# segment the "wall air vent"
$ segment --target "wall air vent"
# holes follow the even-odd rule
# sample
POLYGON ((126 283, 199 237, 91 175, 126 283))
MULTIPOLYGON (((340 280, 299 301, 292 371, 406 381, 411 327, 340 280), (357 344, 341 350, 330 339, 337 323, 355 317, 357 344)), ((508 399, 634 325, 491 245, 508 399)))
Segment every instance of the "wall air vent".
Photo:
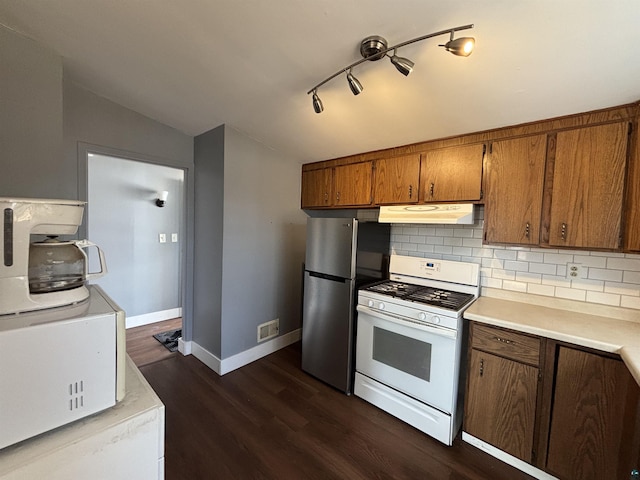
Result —
POLYGON ((257 332, 257 341, 261 342, 279 335, 279 319, 274 319, 274 320, 258 325, 257 332))

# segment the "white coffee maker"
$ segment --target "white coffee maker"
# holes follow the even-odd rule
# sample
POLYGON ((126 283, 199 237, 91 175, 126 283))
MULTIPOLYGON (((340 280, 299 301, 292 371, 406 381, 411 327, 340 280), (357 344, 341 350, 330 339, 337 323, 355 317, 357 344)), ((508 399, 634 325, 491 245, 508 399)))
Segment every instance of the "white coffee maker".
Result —
POLYGON ((45 235, 53 237, 60 235, 74 235, 82 221, 85 202, 69 200, 34 199, 28 198, 0 198, 0 212, 2 216, 2 236, 0 240, 0 316, 76 304, 85 301, 89 296, 89 292, 85 285, 86 280, 99 277, 107 273, 102 251, 98 248, 101 268, 99 272, 88 273, 88 262, 83 249, 95 245, 85 241, 70 241, 62 242, 50 239, 41 264, 40 273, 46 271, 49 277, 38 283, 39 289, 34 289, 33 272, 33 254, 36 244, 31 243, 31 235, 45 235), (63 253, 64 248, 68 254, 68 248, 79 250, 81 271, 76 276, 73 283, 56 282, 55 271, 65 267, 63 255, 56 259, 57 252, 63 253), (46 281, 56 284, 56 288, 47 288, 46 281))
POLYGON ((86 241, 49 239, 43 241, 39 236, 74 235, 82 221, 85 202, 64 200, 0 198, 0 211, 2 226, 0 233, 0 376, 2 383, 0 390, 0 450, 114 406, 125 397, 126 340, 124 311, 97 285, 86 285, 86 280, 106 274, 104 256, 98 248, 102 271, 89 275, 84 248, 94 245, 86 241))

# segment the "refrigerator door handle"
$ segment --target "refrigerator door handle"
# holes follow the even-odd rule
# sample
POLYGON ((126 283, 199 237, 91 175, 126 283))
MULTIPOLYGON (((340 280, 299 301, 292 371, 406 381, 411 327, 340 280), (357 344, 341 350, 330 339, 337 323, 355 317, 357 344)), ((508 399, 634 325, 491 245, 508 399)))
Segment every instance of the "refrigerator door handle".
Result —
POLYGON ((343 283, 344 283, 348 280, 345 278, 328 274, 321 273, 315 272, 307 272, 310 276, 328 280, 343 283))

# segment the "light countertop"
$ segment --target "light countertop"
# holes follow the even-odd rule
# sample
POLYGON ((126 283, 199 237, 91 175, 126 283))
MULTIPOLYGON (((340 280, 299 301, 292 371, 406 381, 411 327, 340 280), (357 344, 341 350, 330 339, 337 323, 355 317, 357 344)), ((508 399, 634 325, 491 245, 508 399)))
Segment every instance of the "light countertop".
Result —
POLYGON ((609 307, 531 295, 508 292, 491 289, 482 289, 482 295, 463 313, 466 319, 523 332, 619 355, 627 366, 636 381, 640 385, 640 311, 615 307, 609 307))

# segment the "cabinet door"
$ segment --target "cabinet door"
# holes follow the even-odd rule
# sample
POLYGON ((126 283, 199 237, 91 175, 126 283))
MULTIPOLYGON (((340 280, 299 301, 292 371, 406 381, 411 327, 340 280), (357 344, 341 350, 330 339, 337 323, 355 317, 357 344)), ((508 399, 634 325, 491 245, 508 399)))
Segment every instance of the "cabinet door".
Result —
POLYGON ((329 207, 333 198, 332 191, 332 168, 324 168, 324 169, 305 171, 302 172, 302 183, 301 208, 322 207, 329 207))
POLYGON ((452 147, 429 151, 423 154, 420 177, 421 187, 421 201, 427 202, 448 201, 469 201, 480 200, 482 195, 482 168, 485 144, 476 144, 452 147))
POLYGON ((627 187, 628 191, 626 200, 625 237, 625 251, 640 252, 640 140, 638 137, 638 129, 636 128, 634 147, 631 155, 628 172, 627 187))
POLYGON ((538 381, 538 368, 472 349, 469 367, 464 424, 464 431, 526 462, 531 462, 534 437, 535 412, 538 381))
POLYGON ((560 132, 557 135, 549 232, 549 242, 550 246, 614 249, 619 247, 620 241, 624 178, 627 154, 628 122, 589 127, 560 132))
POLYGON ((420 170, 420 154, 414 155, 376 160, 375 165, 374 204, 414 203, 417 202, 420 170))
POLYGON ((335 167, 334 176, 334 193, 335 191, 334 205, 339 206, 371 205, 372 175, 372 161, 364 162, 335 167))
POLYGON ((556 371, 556 384, 552 408, 547 463, 547 470, 560 478, 585 479, 599 479, 630 478, 631 467, 636 466, 637 452, 632 451, 633 431, 636 425, 636 412, 638 401, 638 386, 622 361, 567 347, 559 347, 556 371))
POLYGON ((493 142, 490 148, 486 166, 485 179, 485 242, 490 243, 501 243, 535 245, 539 243, 546 153, 546 134, 493 142))

